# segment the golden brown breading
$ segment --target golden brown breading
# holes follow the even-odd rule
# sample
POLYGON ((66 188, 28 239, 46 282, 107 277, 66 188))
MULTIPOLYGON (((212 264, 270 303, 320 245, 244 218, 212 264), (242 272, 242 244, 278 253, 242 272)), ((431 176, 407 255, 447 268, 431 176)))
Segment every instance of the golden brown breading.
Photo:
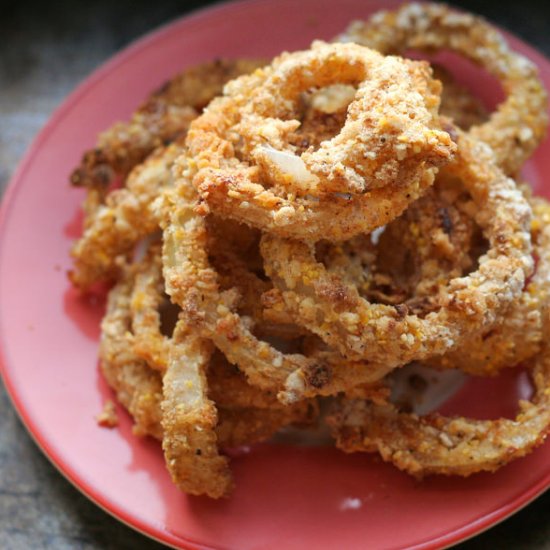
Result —
POLYGON ((466 276, 452 279, 438 289, 437 308, 424 317, 410 313, 406 304, 389 305, 372 303, 360 295, 357 288, 329 272, 315 257, 315 247, 310 243, 281 238, 272 234, 263 233, 261 247, 267 274, 281 292, 283 300, 295 323, 305 327, 347 358, 368 361, 393 367, 441 353, 466 342, 469 336, 494 324, 505 307, 519 297, 526 280, 532 273, 533 265, 530 235, 531 209, 513 180, 507 178, 492 160, 492 153, 487 146, 472 139, 457 128, 458 148, 456 159, 444 169, 449 176, 460 179, 476 206, 476 220, 489 244, 488 252, 480 257, 477 268, 466 276))
MULTIPOLYGON (((450 160, 455 147, 448 133, 440 128, 437 113, 439 105, 440 83, 432 78, 430 68, 426 63, 381 56, 375 51, 351 44, 330 44, 315 42, 309 50, 279 56, 267 67, 233 81, 225 88, 223 96, 214 100, 203 114, 192 123, 187 138, 188 153, 184 177, 190 177, 200 196, 203 209, 281 236, 311 240, 343 240, 385 224, 399 214, 432 183, 436 169, 450 160), (314 132, 307 117, 303 118, 302 94, 312 88, 322 88, 334 84, 355 84, 357 88, 353 101, 348 105, 345 122, 336 135, 320 143, 311 137, 314 132), (305 123, 304 139, 311 145, 298 156, 303 147, 300 129, 302 119, 305 123)), ((328 123, 324 113, 316 117, 323 133, 337 125, 328 123)))
POLYGON ((432 52, 442 50, 449 50, 459 54, 485 69, 500 81, 507 97, 485 123, 470 128, 470 135, 490 145, 494 152, 496 161, 506 174, 515 175, 545 137, 548 122, 547 107, 547 94, 535 65, 525 57, 510 49, 502 34, 482 18, 468 13, 459 12, 441 4, 412 2, 403 5, 394 11, 380 11, 365 22, 354 22, 337 40, 349 41, 373 48, 385 54, 401 54, 410 49, 432 52))
POLYGON ((260 66, 263 62, 252 60, 217 60, 189 68, 166 83, 150 95, 144 103, 138 107, 129 122, 119 122, 101 134, 95 148, 86 152, 79 167, 74 170, 71 176, 71 182, 78 186, 106 188, 118 177, 123 178, 153 151, 185 134, 191 122, 214 97, 220 94, 226 82, 240 75, 250 72, 260 66))
POLYGON ((379 452, 384 460, 417 477, 433 474, 468 476, 481 471, 494 471, 511 461, 525 455, 543 443, 550 430, 550 351, 546 342, 543 350, 529 362, 535 386, 535 394, 530 402, 520 401, 520 411, 514 419, 480 420, 458 417, 446 417, 435 413, 424 416, 399 411, 396 406, 388 402, 380 404, 370 403, 364 400, 342 400, 327 420, 336 439, 336 446, 346 452, 379 452))

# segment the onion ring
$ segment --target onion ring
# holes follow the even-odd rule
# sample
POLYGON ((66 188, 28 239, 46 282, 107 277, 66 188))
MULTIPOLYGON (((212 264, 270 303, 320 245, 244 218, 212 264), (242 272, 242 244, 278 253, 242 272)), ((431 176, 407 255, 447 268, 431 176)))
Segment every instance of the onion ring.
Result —
POLYGON ((543 345, 544 331, 543 322, 548 310, 550 293, 550 204, 542 198, 533 197, 529 199, 534 213, 531 230, 536 262, 534 274, 527 280, 526 285, 520 297, 510 305, 499 322, 490 329, 471 336, 468 340, 468 345, 439 357, 432 357, 426 362, 431 366, 441 368, 458 368, 470 374, 480 376, 489 376, 497 374, 502 368, 515 366, 527 360, 538 353, 543 345))
POLYGON ((325 267, 315 259, 313 245, 284 239, 267 234, 263 235, 261 248, 267 274, 281 291, 286 306, 297 324, 301 324, 319 336, 329 345, 347 357, 357 360, 364 359, 395 366, 443 352, 459 344, 471 334, 495 323, 503 308, 519 296, 533 266, 529 228, 532 211, 514 182, 505 176, 492 162, 492 153, 487 146, 470 138, 458 130, 459 144, 456 160, 444 170, 461 180, 478 207, 476 218, 490 244, 489 251, 480 258, 478 269, 467 276, 453 279, 441 290, 438 310, 430 312, 423 318, 409 314, 406 307, 371 303, 359 295, 357 288, 328 273, 325 267))
POLYGON ((398 215, 432 183, 436 168, 449 160, 455 147, 448 134, 440 129, 437 116, 440 88, 432 78, 427 64, 381 56, 375 52, 358 46, 315 42, 310 50, 279 56, 270 66, 227 84, 222 97, 213 101, 200 117, 192 123, 187 137, 188 155, 188 172, 203 201, 202 208, 279 235, 314 240, 325 238, 341 240, 378 227, 398 215), (314 86, 322 87, 334 84, 359 84, 354 100, 348 107, 348 115, 339 134, 320 143, 316 151, 311 147, 298 156, 288 137, 299 128, 300 122, 296 120, 299 94, 314 86))
MULTIPOLYGON (((219 437, 223 431, 224 437, 219 441, 220 446, 233 446, 237 440, 247 444, 269 437, 282 427, 297 422, 304 423, 314 418, 317 410, 315 402, 310 400, 285 406, 276 399, 275 393, 249 386, 244 377, 238 370, 227 362, 219 352, 214 352, 209 361, 207 373, 209 399, 214 401, 219 412, 219 424, 215 427, 219 437), (270 409, 263 413, 256 409, 270 409)), ((136 268, 130 303, 134 341, 133 349, 136 354, 147 361, 148 365, 162 373, 166 371, 170 351, 173 344, 171 335, 163 335, 160 309, 165 301, 160 249, 160 244, 151 243, 144 258, 136 268)), ((251 275, 242 266, 233 274, 241 289, 248 281, 251 275)), ((245 302, 244 307, 246 311, 250 305, 245 302)), ((233 266, 237 263, 233 261, 229 266, 233 266)))
MULTIPOLYGON (((222 351, 230 363, 238 365, 250 384, 262 389, 276 391, 280 400, 285 403, 292 403, 305 398, 320 395, 330 395, 362 383, 373 382, 383 377, 389 370, 386 364, 374 365, 359 361, 346 361, 340 355, 330 351, 321 351, 310 357, 295 353, 283 353, 266 341, 259 340, 251 331, 246 319, 234 311, 240 294, 234 289, 220 291, 218 274, 209 264, 206 246, 208 235, 205 219, 196 212, 196 193, 184 175, 179 181, 175 189, 164 193, 160 217, 163 228, 163 266, 166 289, 172 300, 180 306, 189 325, 198 331, 202 337, 209 339, 222 351)), ((181 156, 174 168, 185 174, 185 157, 181 156)))
POLYGON ((161 416, 160 404, 162 400, 162 381, 159 375, 150 369, 148 363, 133 352, 135 340, 131 330, 131 318, 130 301, 136 267, 130 266, 123 270, 124 276, 109 293, 106 314, 101 324, 101 337, 99 353, 101 370, 110 387, 115 390, 118 401, 124 405, 134 419, 134 434, 139 435, 150 435, 158 439, 162 439, 161 416))
POLYGON ((164 187, 172 185, 171 166, 182 150, 180 143, 176 142, 168 147, 157 150, 141 164, 136 167, 128 177, 125 188, 116 190, 108 195, 104 204, 99 205, 90 223, 79 240, 74 245, 71 252, 74 268, 68 275, 74 285, 83 289, 89 288, 95 282, 115 277, 117 269, 117 256, 130 256, 139 240, 158 230, 158 222, 151 207, 153 201, 164 187))
POLYGON ((121 402, 128 408, 135 420, 135 431, 141 434, 150 434, 162 440, 168 469, 175 483, 183 490, 192 494, 207 494, 217 499, 229 491, 232 483, 227 460, 219 455, 215 430, 217 415, 215 405, 208 398, 206 392, 206 369, 210 354, 209 345, 187 332, 181 321, 174 334, 167 367, 160 385, 160 379, 143 359, 139 358, 133 351, 134 336, 131 332, 131 294, 136 272, 144 265, 140 263, 128 267, 123 278, 110 293, 106 315, 102 323, 102 334, 100 353, 102 369, 110 385, 114 387, 121 402))
POLYGON ((548 122, 547 107, 547 95, 535 65, 524 57, 510 49, 503 36, 492 26, 480 17, 455 11, 444 5, 429 3, 409 3, 392 12, 381 11, 375 14, 366 22, 353 22, 337 40, 356 43, 373 48, 385 54, 400 54, 411 48, 430 52, 446 49, 457 53, 484 68, 499 80, 507 96, 486 123, 470 128, 472 136, 489 144, 494 151, 497 163, 506 174, 512 175, 518 172, 545 136, 548 122))
MULTIPOLYGON (((146 341, 136 345, 144 334, 132 333, 138 323, 135 314, 135 291, 132 287, 140 273, 150 273, 151 268, 147 264, 155 257, 149 254, 140 265, 127 266, 123 271, 124 276, 112 290, 109 296, 107 314, 103 322, 102 344, 100 350, 102 372, 117 395, 117 399, 130 413, 134 420, 134 434, 138 436, 151 436, 162 441, 163 435, 161 406, 163 395, 161 367, 166 368, 167 357, 161 365, 151 362, 151 353, 146 341)), ((271 437, 283 427, 297 423, 301 425, 312 423, 317 414, 317 405, 310 400, 283 407, 272 393, 249 386, 241 373, 221 358, 219 353, 214 353, 209 363, 207 373, 209 398, 215 402, 218 410, 218 423, 215 428, 220 449, 244 445, 249 445, 271 437)), ((141 289, 143 305, 156 303, 160 300, 155 290, 150 287, 141 289)), ((147 339, 156 332, 150 327, 147 339)), ((156 337, 161 338, 160 327, 156 337)), ((170 339, 164 345, 169 346, 170 339)))
POLYGON ((215 430, 218 420, 217 410, 214 403, 208 398, 206 372, 211 353, 210 347, 207 342, 191 334, 183 322, 179 321, 174 331, 167 369, 163 377, 163 400, 161 405, 163 434, 162 444, 168 469, 175 484, 184 491, 191 494, 206 494, 213 498, 219 498, 228 494, 233 486, 227 458, 222 457, 219 453, 217 436, 215 430))
POLYGON ((79 167, 74 170, 70 178, 73 185, 106 189, 116 177, 124 177, 153 151, 185 134, 190 123, 210 101, 214 97, 221 93, 223 86, 227 81, 256 69, 262 63, 252 60, 242 60, 232 61, 218 60, 189 68, 166 83, 148 97, 133 115, 129 123, 117 123, 99 136, 97 146, 85 153, 79 167))
POLYGON ((259 61, 240 60, 236 61, 216 61, 191 68, 177 76, 148 98, 134 114, 131 123, 116 125, 102 135, 97 148, 86 153, 81 166, 72 173, 73 184, 87 186, 87 195, 84 205, 84 232, 81 238, 72 248, 74 267, 69 275, 74 285, 85 290, 98 281, 116 278, 116 257, 120 255, 129 256, 138 241, 148 234, 159 229, 150 207, 162 187, 172 184, 170 168, 173 161, 180 153, 188 126, 206 104, 221 91, 225 81, 259 67, 259 61), (109 190, 116 177, 122 178, 124 185, 121 189, 109 190))
POLYGON ((411 413, 401 413, 392 403, 374 404, 359 400, 343 401, 327 420, 336 439, 336 446, 346 452, 367 451, 378 451, 384 460, 417 477, 433 474, 456 475, 467 476, 480 471, 494 471, 512 460, 524 456, 542 443, 550 430, 550 351, 545 343, 544 350, 531 361, 532 376, 535 386, 535 395, 531 402, 520 401, 520 412, 515 419, 479 420, 457 417, 446 417, 435 413, 419 417, 411 413))
POLYGON ((448 177, 443 170, 436 178, 436 182, 424 196, 413 204, 397 219, 387 225, 376 246, 376 255, 370 280, 363 283, 362 294, 375 301, 393 305, 405 304, 410 312, 424 315, 429 311, 439 307, 439 296, 441 288, 445 286, 449 280, 463 276, 471 271, 484 248, 480 227, 475 222, 476 205, 464 187, 456 178, 448 177))
MULTIPOLYGON (((434 185, 399 217, 374 234, 358 236, 349 241, 337 244, 323 242, 316 244, 316 256, 326 267, 329 274, 338 277, 347 284, 356 286, 361 295, 372 301, 389 305, 406 305, 410 313, 425 314, 430 306, 437 307, 439 288, 449 280, 468 273, 483 250, 484 243, 480 235, 480 230, 474 221, 475 207, 471 198, 455 178, 445 176, 444 171, 438 174, 434 185)), ((278 307, 292 321, 281 298, 278 307)), ((272 306, 267 312, 270 316, 274 314, 272 306)))

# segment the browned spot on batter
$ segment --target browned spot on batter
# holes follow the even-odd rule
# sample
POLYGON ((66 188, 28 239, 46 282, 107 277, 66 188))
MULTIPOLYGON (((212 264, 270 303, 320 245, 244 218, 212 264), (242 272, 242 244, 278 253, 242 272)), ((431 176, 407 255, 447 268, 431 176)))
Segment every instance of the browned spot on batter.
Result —
POLYGON ((322 363, 316 363, 308 368, 305 372, 305 376, 307 385, 311 386, 318 389, 323 387, 327 385, 330 381, 331 377, 331 370, 326 364, 322 363))
POLYGON ((403 318, 408 315, 409 311, 409 309, 406 304, 398 304, 394 306, 396 311, 400 318, 403 318))
POLYGON ((442 228, 447 235, 451 235, 453 228, 453 223, 449 213, 448 208, 443 207, 438 210, 438 215, 441 221, 442 228))
POLYGON ((345 286, 336 282, 331 282, 329 283, 320 283, 316 285, 316 291, 321 298, 327 299, 335 305, 348 306, 354 306, 357 302, 356 296, 345 286))

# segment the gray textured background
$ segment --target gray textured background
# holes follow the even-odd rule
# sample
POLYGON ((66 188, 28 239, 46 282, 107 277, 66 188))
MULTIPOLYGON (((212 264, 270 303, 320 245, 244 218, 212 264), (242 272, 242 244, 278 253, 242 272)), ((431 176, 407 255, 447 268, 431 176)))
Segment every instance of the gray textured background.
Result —
MULTIPOLYGON (((53 111, 75 86, 101 63, 140 35, 171 19, 205 3, 201 2, 123 0, 118 2, 103 0, 82 4, 73 0, 53 3, 0 2, 0 194, 34 136, 53 111)), ((154 549, 162 547, 117 522, 78 493, 48 462, 30 439, 12 408, 0 383, 0 548, 7 550, 36 548, 75 549, 154 549)), ((459 547, 463 549, 494 548, 550 549, 550 491, 512 518, 459 547)), ((514 32, 550 56, 550 9, 547 1, 525 0, 521 2, 455 2, 460 6, 484 15, 514 32)))

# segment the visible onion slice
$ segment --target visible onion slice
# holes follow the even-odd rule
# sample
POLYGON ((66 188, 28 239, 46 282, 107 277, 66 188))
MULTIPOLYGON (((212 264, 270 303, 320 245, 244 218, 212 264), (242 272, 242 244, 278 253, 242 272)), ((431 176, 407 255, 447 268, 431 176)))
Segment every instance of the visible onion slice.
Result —
POLYGON ((320 89, 312 95, 311 100, 312 107, 317 110, 327 114, 331 114, 346 108, 354 99, 357 91, 352 85, 338 84, 334 84, 320 89))
POLYGON ((260 155, 271 164, 274 169, 278 172, 277 177, 286 176, 292 178, 293 182, 298 184, 305 189, 316 186, 319 182, 319 178, 310 172, 307 168, 303 160, 299 156, 287 151, 280 151, 268 146, 260 146, 260 155))

